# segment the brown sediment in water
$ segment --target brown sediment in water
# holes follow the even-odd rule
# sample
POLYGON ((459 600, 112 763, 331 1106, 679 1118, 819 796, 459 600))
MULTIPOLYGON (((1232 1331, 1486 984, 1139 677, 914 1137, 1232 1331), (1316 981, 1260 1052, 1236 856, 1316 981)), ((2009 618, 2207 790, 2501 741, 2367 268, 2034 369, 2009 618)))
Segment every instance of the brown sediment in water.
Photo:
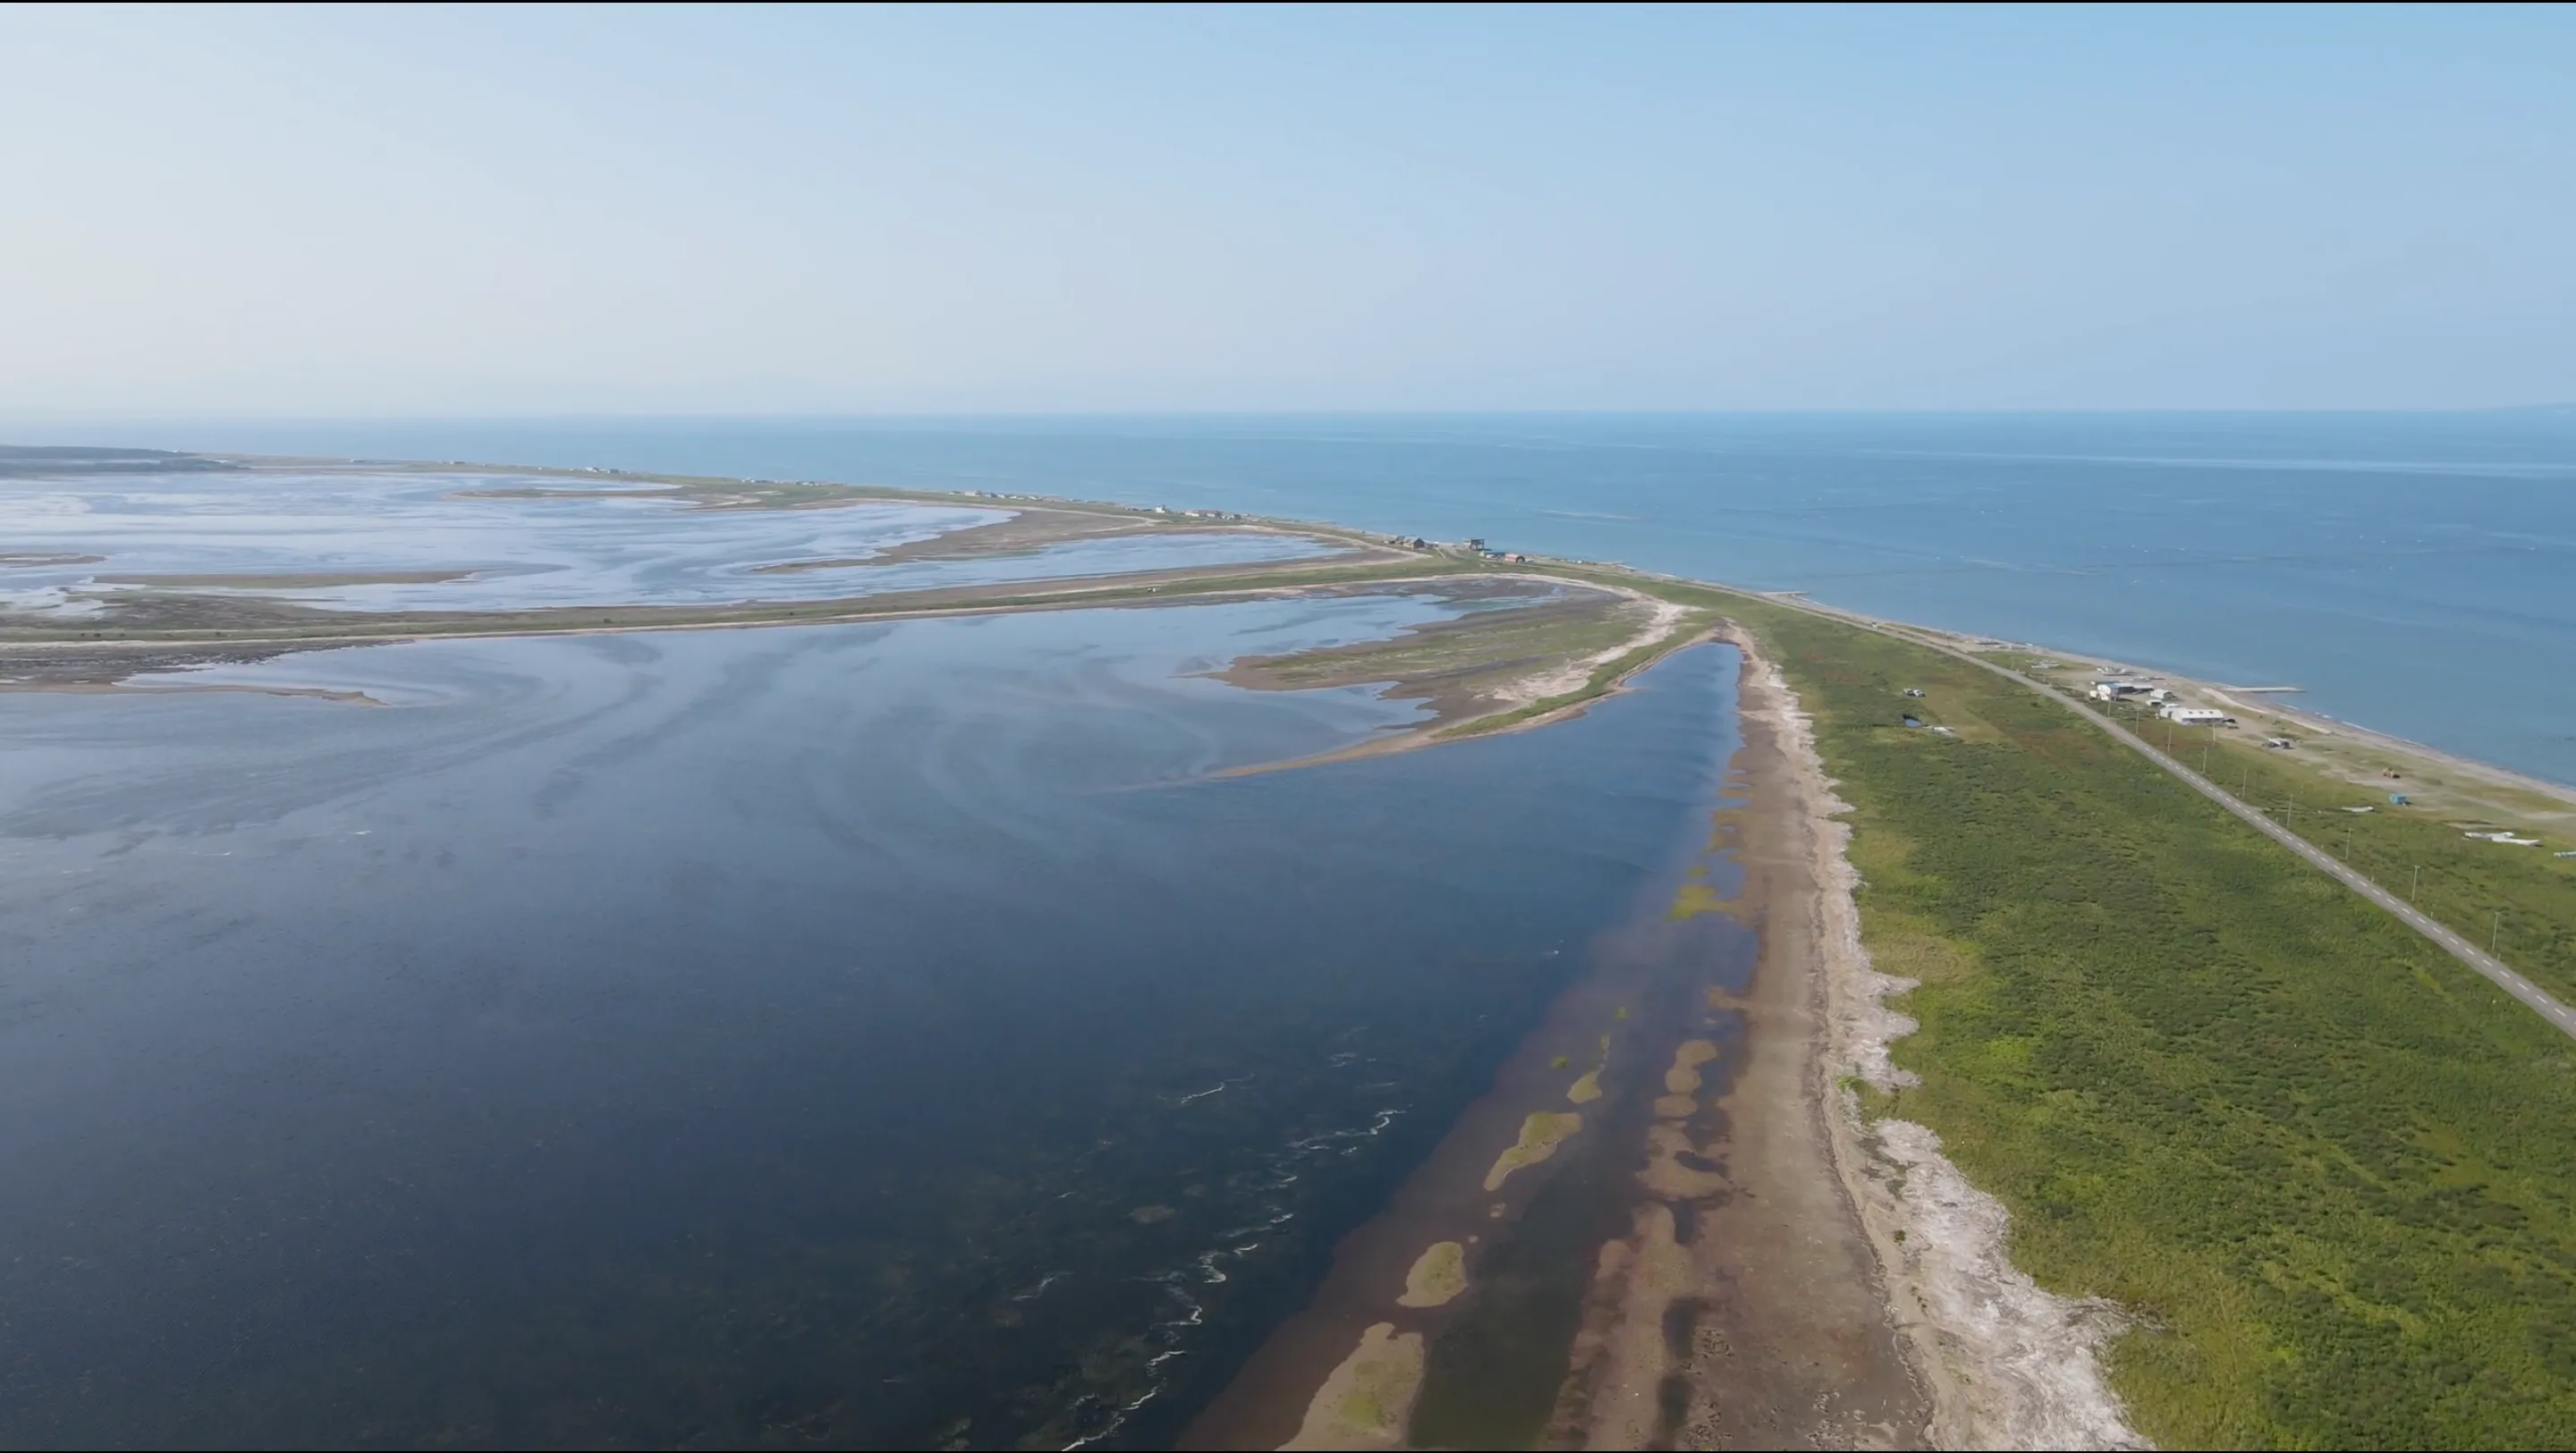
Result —
MULTIPOLYGON (((1603 1109, 1623 1099, 1617 1073, 1623 1051, 1612 1048, 1604 1097, 1587 1106, 1583 1125, 1545 1161, 1522 1167, 1492 1193, 1483 1184, 1498 1155, 1518 1143, 1530 1115, 1562 1110, 1569 1077, 1558 1061, 1601 1062, 1603 1039, 1643 1033, 1642 1022, 1615 1020, 1617 1007, 1640 1000, 1652 966, 1642 957, 1613 951, 1561 993, 1541 1023, 1497 1070, 1491 1091, 1468 1107, 1422 1164, 1399 1186, 1385 1210, 1345 1238, 1308 1307, 1279 1325, 1177 1443, 1184 1448, 1273 1448, 1299 1435, 1319 1391, 1379 1324, 1424 1339, 1424 1389, 1438 1385, 1439 1339, 1480 1320, 1479 1309, 1524 1298, 1534 1274, 1530 1266, 1500 1265, 1492 1254, 1501 1243, 1526 1236, 1534 1206, 1546 1219, 1550 1188, 1562 1183, 1585 1193, 1624 1177, 1593 1174, 1587 1147, 1614 1143, 1600 1133, 1603 1109), (1423 1258, 1444 1241, 1459 1244, 1462 1292, 1436 1306, 1405 1305, 1423 1258)), ((1616 1225, 1576 1202, 1570 1239, 1588 1244, 1593 1224, 1616 1225)), ((1580 1295, 1581 1267, 1566 1278, 1568 1297, 1580 1295)), ((1562 1259, 1543 1254, 1523 1260, 1550 1264, 1562 1259)))
POLYGON ((1743 679, 1744 745, 1733 766, 1745 807, 1730 823, 1733 852, 1746 874, 1742 903, 1758 913, 1760 954, 1748 992, 1708 992, 1709 1007, 1731 1009, 1744 1023, 1740 1055, 1713 1094, 1702 1094, 1716 1045, 1684 1044, 1667 1069, 1642 1178, 1653 1198, 1639 1209, 1624 1252, 1603 1259, 1586 1328, 1589 1363, 1575 1368, 1550 1443, 1586 1447, 1909 1446, 1923 1442, 1929 1409, 1893 1329, 1876 1256, 1837 1171, 1831 1130, 1816 875, 1811 871, 1807 819, 1789 748, 1755 700, 1767 687, 1749 653, 1743 679))
POLYGON ((1186 1434, 1181 1447, 1277 1447, 1300 1432, 1321 1388, 1377 1327, 1424 1336, 1424 1358, 1403 1445, 1584 1447, 1915 1446, 1924 1440, 1928 1407, 1893 1329, 1875 1255, 1835 1167, 1822 1055, 1825 1029, 1814 895, 1786 743, 1749 713, 1729 792, 1746 803, 1722 817, 1714 839, 1745 871, 1733 911, 1672 915, 1672 883, 1593 949, 1589 967, 1384 1212, 1345 1241, 1312 1305, 1282 1326, 1186 1434), (1565 1103, 1564 1058, 1589 1060, 1605 1029, 1611 1044, 1580 1127, 1544 1161, 1513 1166, 1488 1198, 1481 1173, 1525 1143, 1527 1126, 1565 1103), (1462 1241, 1467 1290, 1437 1308, 1405 1308, 1406 1268, 1442 1239, 1462 1241))

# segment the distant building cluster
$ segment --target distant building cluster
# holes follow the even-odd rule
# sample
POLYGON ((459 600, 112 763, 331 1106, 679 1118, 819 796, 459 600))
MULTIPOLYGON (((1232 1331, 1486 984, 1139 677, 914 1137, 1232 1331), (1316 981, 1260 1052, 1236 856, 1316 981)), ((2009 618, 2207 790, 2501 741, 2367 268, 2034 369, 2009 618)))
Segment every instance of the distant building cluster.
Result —
POLYGON ((1426 552, 1452 548, 1487 560, 1517 564, 1528 563, 1530 558, 1526 553, 1506 551, 1491 547, 1482 537, 1469 537, 1453 547, 1418 536, 1410 537, 1394 536, 1387 538, 1386 543, 1394 547, 1426 552))
POLYGON ((2095 680, 2089 694, 2094 700, 2106 702, 2136 701, 2153 708, 2158 717, 2181 725, 2236 726, 2236 719, 2220 709, 2185 705, 2177 693, 2150 680, 2132 677, 2115 677, 2095 680))

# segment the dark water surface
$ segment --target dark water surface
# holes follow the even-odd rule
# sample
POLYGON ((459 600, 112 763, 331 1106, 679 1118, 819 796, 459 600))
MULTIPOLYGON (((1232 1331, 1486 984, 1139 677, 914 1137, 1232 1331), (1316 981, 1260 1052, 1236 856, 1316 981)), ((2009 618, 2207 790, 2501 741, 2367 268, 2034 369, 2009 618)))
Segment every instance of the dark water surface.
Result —
POLYGON ((0 696, 0 1422, 0 1444, 1121 1445, 1166 1440, 1316 1279, 1337 1236, 1373 1212, 1578 969, 1588 943, 1703 840, 1732 719, 1731 653, 1685 652, 1585 718, 1555 728, 1335 766, 1217 780, 1208 771, 1333 748, 1412 716, 1359 690, 1259 695, 1194 675, 1239 652, 1377 634, 1432 607, 1361 599, 835 627, 377 646, 231 668, 232 682, 364 687, 387 708, 247 693, 0 696))
POLYGON ((1768 590, 1802 589, 1833 605, 2231 682, 2305 686, 2295 704, 2571 784, 2576 777, 2576 500, 2576 411, 2421 414, 1783 415, 500 421, 170 423, 57 430, 44 441, 584 465, 1066 495, 1275 514, 1597 559, 1768 590))

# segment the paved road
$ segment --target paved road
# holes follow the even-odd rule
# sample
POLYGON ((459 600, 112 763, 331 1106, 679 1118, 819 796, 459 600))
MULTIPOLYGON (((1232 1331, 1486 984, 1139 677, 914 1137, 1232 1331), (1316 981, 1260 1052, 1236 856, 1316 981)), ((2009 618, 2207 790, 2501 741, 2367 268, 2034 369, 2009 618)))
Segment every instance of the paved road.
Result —
POLYGON ((2568 1037, 2576 1040, 2576 1010, 2553 997, 2492 955, 2231 794, 2108 717, 2033 678, 1969 653, 1907 633, 1890 631, 1878 622, 1810 605, 1811 610, 1936 649, 2027 686, 2071 709, 2239 818, 2396 917, 2541 1016, 2568 1037))

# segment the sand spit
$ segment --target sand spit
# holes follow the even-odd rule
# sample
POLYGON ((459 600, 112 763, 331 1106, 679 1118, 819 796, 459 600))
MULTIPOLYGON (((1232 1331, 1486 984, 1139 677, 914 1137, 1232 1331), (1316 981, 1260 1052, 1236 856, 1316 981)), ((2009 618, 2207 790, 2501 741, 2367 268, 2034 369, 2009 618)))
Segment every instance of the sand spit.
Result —
POLYGON ((1812 728, 1782 677, 1753 641, 1739 640, 1747 651, 1743 711, 1772 730, 1790 758, 1814 881, 1815 938, 1823 968, 1826 1022, 1817 1093, 1830 1096, 1829 1125, 1837 1170, 1876 1251, 1896 1324, 1931 1396, 1930 1440, 1940 1447, 2142 1448, 2152 1446, 2127 1425, 2096 1355, 2122 1327, 2117 1309, 2106 1303, 2056 1297, 2011 1266, 2005 1250, 2008 1213, 1941 1156, 1939 1138, 1926 1127, 1896 1120, 1865 1121, 1851 1079, 1892 1091, 1913 1079, 1890 1060, 1889 1044, 1917 1026, 1882 1002, 1913 983, 1875 972, 1862 945, 1841 802, 1815 750, 1812 728))
POLYGON ((1617 644, 1516 681, 1497 694, 1496 704, 1503 709, 1524 707, 1584 689, 1594 672, 1632 651, 1670 636, 1676 627, 1692 614, 1689 608, 1619 587, 1600 587, 1613 589, 1644 606, 1637 629, 1617 644))

